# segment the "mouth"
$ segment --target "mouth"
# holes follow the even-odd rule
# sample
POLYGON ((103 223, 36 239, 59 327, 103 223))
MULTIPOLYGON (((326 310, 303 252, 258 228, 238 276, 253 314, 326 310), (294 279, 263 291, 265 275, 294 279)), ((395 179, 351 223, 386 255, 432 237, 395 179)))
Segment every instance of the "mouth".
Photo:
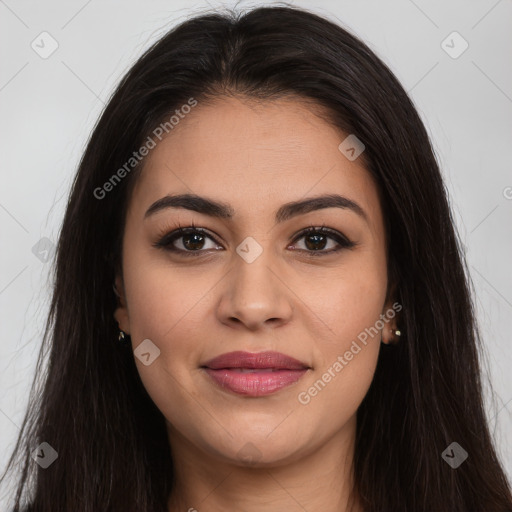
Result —
POLYGON ((302 378, 308 369, 297 370, 277 369, 252 369, 238 368, 218 369, 204 368, 205 372, 210 376, 214 383, 224 389, 240 395, 255 397, 265 396, 276 392, 295 383, 302 378))
POLYGON ((207 362, 201 367, 217 386, 223 389, 239 395, 256 397, 269 395, 293 384, 303 377, 311 367, 296 359, 278 352, 268 352, 252 353, 239 351, 224 354, 207 362))
POLYGON ((310 369, 309 365, 290 356, 279 352, 269 351, 254 353, 243 351, 237 351, 222 354, 204 363, 202 366, 208 368, 215 370, 222 369, 233 369, 278 370, 297 370, 310 369))
POLYGON ((224 370, 228 370, 243 373, 255 373, 274 372, 278 372, 287 370, 286 368, 221 368, 224 370))

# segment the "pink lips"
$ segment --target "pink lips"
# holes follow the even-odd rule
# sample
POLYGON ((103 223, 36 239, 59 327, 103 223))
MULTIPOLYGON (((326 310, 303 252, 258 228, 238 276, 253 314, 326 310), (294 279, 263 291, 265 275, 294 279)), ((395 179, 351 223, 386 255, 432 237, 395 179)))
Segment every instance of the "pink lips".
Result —
POLYGON ((238 394, 257 397, 267 395, 275 392, 298 381, 306 372, 309 368, 307 365, 282 353, 269 351, 257 353, 252 353, 241 351, 237 351, 223 354, 207 362, 202 366, 210 377, 220 386, 238 394))

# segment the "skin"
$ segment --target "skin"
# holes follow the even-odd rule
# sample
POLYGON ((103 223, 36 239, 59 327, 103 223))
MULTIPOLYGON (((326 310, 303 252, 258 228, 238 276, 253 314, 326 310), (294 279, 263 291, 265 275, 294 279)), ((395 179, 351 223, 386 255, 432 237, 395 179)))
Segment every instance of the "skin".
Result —
MULTIPOLYGON (((381 342, 390 343, 397 318, 389 321, 318 394, 305 405, 298 401, 298 394, 309 389, 350 347, 359 334, 393 306, 393 297, 389 297, 384 222, 377 189, 361 158, 350 162, 337 148, 346 135, 313 113, 311 106, 298 99, 282 99, 258 104, 239 97, 222 98, 211 104, 199 104, 148 155, 128 208, 123 245, 123 273, 115 278, 121 301, 114 315, 121 329, 131 335, 134 350, 144 339, 150 339, 161 353, 148 367, 134 357, 144 386, 166 419, 170 444, 176 468, 177 489, 169 498, 169 511, 222 511, 236 508, 248 512, 260 510, 317 511, 362 510, 355 494, 352 508, 349 503, 357 412, 373 378, 381 342), (219 388, 199 366, 217 355, 236 350, 254 352, 277 350, 306 363, 312 368, 297 382, 273 394, 258 398, 239 395, 219 388), (230 204, 235 213, 233 219, 220 219, 182 208, 166 208, 144 219, 145 212, 154 202, 167 194, 192 193, 230 204), (284 203, 335 192, 359 204, 368 219, 347 208, 318 209, 275 225, 274 214, 284 203), (179 222, 185 228, 192 223, 207 230, 214 239, 205 237, 198 256, 185 257, 153 246, 164 234, 176 230, 179 222), (358 244, 352 248, 322 256, 308 256, 307 236, 293 241, 303 228, 325 226, 336 230, 358 244), (248 264, 235 250, 247 236, 253 237, 264 250, 256 260, 248 264), (252 453, 253 461, 243 459, 252 453)), ((336 240, 328 238, 315 246, 326 252, 338 246, 336 240)), ((185 236, 174 241, 174 246, 186 252, 185 236)))

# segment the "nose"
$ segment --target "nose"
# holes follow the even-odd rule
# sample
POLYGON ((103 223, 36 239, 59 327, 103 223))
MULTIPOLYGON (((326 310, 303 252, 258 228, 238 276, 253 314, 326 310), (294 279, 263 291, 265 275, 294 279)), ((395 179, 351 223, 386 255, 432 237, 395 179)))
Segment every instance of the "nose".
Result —
POLYGON ((241 258, 235 260, 234 265, 226 276, 217 310, 218 317, 221 322, 233 328, 246 329, 253 331, 260 329, 275 328, 284 325, 290 321, 293 312, 292 301, 293 293, 280 276, 275 264, 265 257, 265 251, 255 261, 248 263, 241 258))

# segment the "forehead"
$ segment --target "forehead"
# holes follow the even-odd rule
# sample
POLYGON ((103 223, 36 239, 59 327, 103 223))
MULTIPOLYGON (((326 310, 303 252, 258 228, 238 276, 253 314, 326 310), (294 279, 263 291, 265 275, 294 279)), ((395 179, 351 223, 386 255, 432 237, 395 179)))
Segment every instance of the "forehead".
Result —
POLYGON ((376 230, 381 215, 377 189, 361 158, 350 162, 337 147, 348 135, 316 115, 310 105, 297 99, 283 99, 257 103, 230 97, 224 97, 207 104, 200 103, 169 132, 146 157, 143 170, 135 186, 130 208, 140 219, 150 204, 166 194, 191 193, 229 202, 235 210, 234 220, 242 222, 251 218, 272 215, 282 203, 320 194, 331 193, 341 194, 359 203, 366 211, 376 230))

